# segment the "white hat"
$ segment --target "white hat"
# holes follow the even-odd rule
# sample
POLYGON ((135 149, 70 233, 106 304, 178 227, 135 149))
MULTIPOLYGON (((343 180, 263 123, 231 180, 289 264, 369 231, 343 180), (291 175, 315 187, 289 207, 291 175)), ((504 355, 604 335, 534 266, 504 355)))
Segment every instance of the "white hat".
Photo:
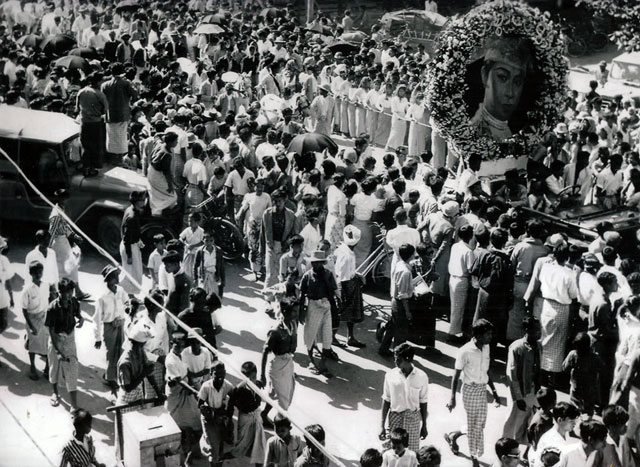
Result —
POLYGON ((457 215, 459 212, 459 203, 455 201, 448 201, 442 205, 441 210, 445 216, 449 217, 453 217, 457 215))
POLYGON ((359 242, 361 237, 361 233, 360 229, 352 225, 347 225, 343 230, 343 242, 349 246, 354 246, 359 242))
POLYGON ((568 130, 566 123, 562 122, 557 124, 554 130, 555 133, 561 134, 565 134, 569 131, 568 130))
POLYGON ((150 326, 142 319, 138 319, 132 323, 128 329, 128 338, 139 343, 144 343, 153 338, 154 337, 150 326))

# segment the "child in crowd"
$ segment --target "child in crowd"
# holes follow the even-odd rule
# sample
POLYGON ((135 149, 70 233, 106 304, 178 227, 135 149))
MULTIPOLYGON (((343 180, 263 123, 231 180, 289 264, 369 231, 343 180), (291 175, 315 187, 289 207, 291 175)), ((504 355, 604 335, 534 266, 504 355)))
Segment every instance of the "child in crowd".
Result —
POLYGON ((542 451, 541 456, 542 467, 551 467, 556 466, 559 462, 561 453, 560 449, 553 447, 547 447, 542 451))
POLYGON ((437 448, 433 446, 422 446, 417 453, 418 467, 440 467, 441 463, 441 455, 437 448))
POLYGON ((590 418, 593 414, 596 406, 600 407, 600 385, 599 373, 602 367, 601 359, 592 351, 591 340, 587 333, 581 332, 576 335, 573 341, 573 350, 570 351, 563 363, 563 371, 570 370, 571 374, 570 396, 571 402, 575 404, 580 410, 590 418))
POLYGON ((297 458, 302 453, 304 444, 302 439, 297 435, 291 433, 291 421, 279 413, 274 417, 275 436, 271 437, 267 443, 264 464, 265 467, 294 467, 297 458))
POLYGON ((360 458, 360 467, 381 467, 383 462, 383 458, 380 452, 376 449, 370 448, 365 451, 360 458))
POLYGON ((153 236, 154 249, 151 253, 148 260, 147 267, 152 280, 152 289, 158 288, 159 283, 159 272, 162 265, 162 256, 164 253, 166 245, 166 240, 163 234, 160 233, 153 236))
POLYGON ((391 449, 384 451, 382 467, 418 467, 417 458, 416 453, 409 449, 408 450, 409 438, 408 431, 400 427, 396 427, 391 431, 390 435, 391 449))
POLYGON ((602 466, 636 467, 631 449, 629 445, 629 438, 627 435, 627 426, 629 419, 629 414, 621 405, 609 405, 602 411, 602 420, 608 432, 606 444, 602 451, 602 466))
POLYGON ((538 442, 543 434, 549 430, 553 425, 553 417, 552 412, 557 400, 557 396, 554 390, 546 387, 541 387, 536 393, 537 402, 539 407, 530 420, 527 430, 527 437, 529 444, 525 453, 524 458, 533 459, 538 442))
MULTIPOLYGON (((317 466, 328 467, 329 461, 322 452, 308 437, 306 440, 306 445, 301 454, 298 458, 295 465, 297 467, 313 467, 317 466)), ((325 445, 325 432, 322 426, 318 424, 306 426, 304 430, 323 446, 325 445)))
POLYGON ((185 247, 182 267, 185 274, 193 281, 193 265, 194 267, 196 253, 199 247, 203 246, 204 235, 204 231, 200 225, 202 218, 201 213, 196 212, 189 214, 188 219, 189 226, 182 231, 179 237, 185 247))

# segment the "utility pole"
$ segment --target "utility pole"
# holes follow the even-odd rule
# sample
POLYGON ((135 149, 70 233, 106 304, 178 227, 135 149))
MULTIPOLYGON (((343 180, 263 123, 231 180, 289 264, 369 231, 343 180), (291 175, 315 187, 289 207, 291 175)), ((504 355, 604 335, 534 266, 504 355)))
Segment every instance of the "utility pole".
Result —
POLYGON ((315 0, 306 0, 306 19, 307 23, 313 21, 314 17, 314 4, 315 0))

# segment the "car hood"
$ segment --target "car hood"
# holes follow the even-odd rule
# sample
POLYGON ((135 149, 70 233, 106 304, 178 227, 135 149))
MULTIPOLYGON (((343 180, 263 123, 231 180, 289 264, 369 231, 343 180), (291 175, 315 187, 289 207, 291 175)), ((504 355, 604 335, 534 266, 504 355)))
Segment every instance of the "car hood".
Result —
POLYGON ((139 174, 134 171, 120 167, 114 167, 95 177, 83 177, 80 186, 83 191, 88 190, 103 193, 115 193, 128 195, 130 192, 138 190, 146 190, 146 179, 143 175, 139 174))

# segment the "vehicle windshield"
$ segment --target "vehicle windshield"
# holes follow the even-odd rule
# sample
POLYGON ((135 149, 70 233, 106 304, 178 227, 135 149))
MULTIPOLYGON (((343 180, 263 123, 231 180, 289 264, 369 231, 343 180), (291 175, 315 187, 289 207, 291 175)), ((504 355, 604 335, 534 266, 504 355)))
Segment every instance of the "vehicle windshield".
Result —
POLYGON ((616 61, 613 61, 609 77, 613 79, 628 81, 632 82, 640 86, 640 65, 616 61))

